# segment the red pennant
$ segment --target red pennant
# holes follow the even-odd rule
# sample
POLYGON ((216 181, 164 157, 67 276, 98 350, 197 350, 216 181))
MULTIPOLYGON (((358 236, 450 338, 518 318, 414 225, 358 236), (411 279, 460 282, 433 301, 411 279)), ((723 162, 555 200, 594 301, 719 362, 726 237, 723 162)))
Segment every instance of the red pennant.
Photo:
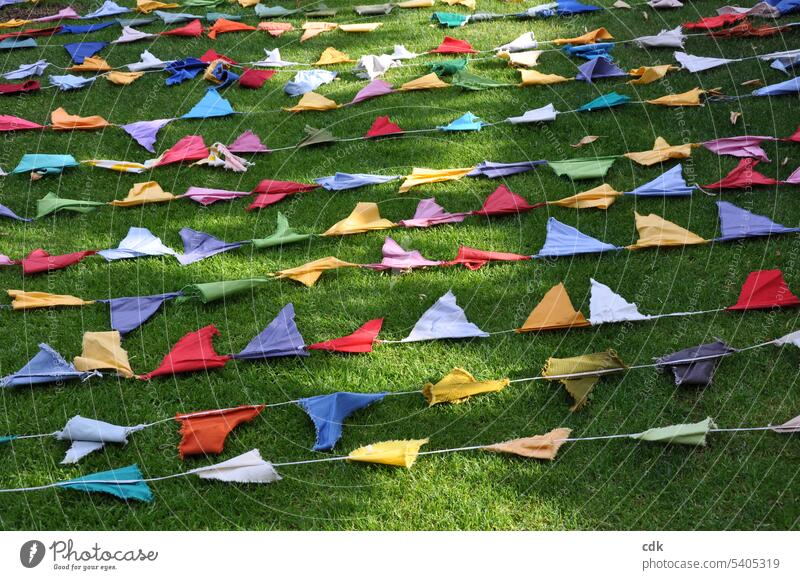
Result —
POLYGON ((308 346, 307 349, 312 350, 322 350, 334 352, 357 353, 364 353, 371 352, 376 338, 382 327, 383 318, 378 318, 367 322, 352 334, 347 336, 317 343, 308 346))
POLYGON ((221 18, 215 21, 213 25, 209 28, 208 37, 212 39, 216 39, 217 35, 220 34, 233 32, 252 31, 257 30, 256 27, 240 22, 233 21, 221 18))
POLYGON ((726 14, 703 18, 696 22, 692 22, 683 24, 683 28, 691 30, 710 30, 736 23, 746 18, 746 14, 737 14, 726 14))
POLYGON ((230 409, 207 411, 176 415, 176 419, 181 425, 180 433, 182 437, 179 448, 181 458, 191 455, 218 454, 223 451, 226 438, 233 429, 242 423, 251 421, 263 411, 265 405, 246 405, 230 409))
POLYGON ((512 214, 529 211, 544 204, 531 205, 523 198, 507 189, 505 185, 501 185, 491 194, 486 199, 481 209, 477 211, 472 212, 473 215, 481 215, 486 216, 512 214))
POLYGON ((800 127, 798 127, 794 134, 787 138, 782 139, 782 140, 787 141, 800 142, 800 127))
POLYGON ((28 275, 62 269, 77 263, 86 257, 97 253, 94 250, 84 251, 60 255, 51 255, 43 249, 36 249, 30 253, 27 257, 21 260, 24 275, 28 275))
POLYGON ((321 187, 317 184, 305 184, 296 182, 265 179, 260 182, 252 192, 258 194, 246 211, 251 211, 264 208, 279 202, 293 194, 297 193, 310 191, 321 187))
POLYGON ((203 30, 202 24, 199 19, 195 19, 186 25, 162 32, 159 34, 170 36, 195 37, 201 37, 203 30))
POLYGON ((398 125, 390 121, 389 116, 380 116, 376 118, 371 127, 364 137, 371 138, 390 135, 403 134, 404 132, 398 125))
POLYGON ((742 310, 765 309, 800 305, 800 300, 790 290, 783 277, 781 270, 763 270, 750 273, 741 290, 739 298, 736 304, 726 310, 742 310))
POLYGON ((36 80, 30 80, 17 84, 0 84, 0 94, 5 94, 9 95, 37 91, 41 88, 40 82, 36 80))
POLYGON ((744 21, 737 25, 726 29, 709 32, 709 36, 716 38, 759 37, 768 37, 787 30, 788 27, 768 26, 753 27, 749 21, 744 21))
POLYGON ((58 32, 63 28, 60 26, 53 27, 36 29, 29 29, 8 33, 0 34, 0 40, 3 40, 7 38, 18 37, 33 37, 52 36, 58 32))
POLYGON ((474 53, 479 52, 472 48, 468 42, 447 36, 446 35, 442 43, 435 49, 428 52, 432 53, 449 54, 474 53))
POLYGON ((774 185, 781 182, 763 175, 754 169, 759 162, 759 160, 752 158, 744 158, 738 164, 730 173, 721 180, 715 183, 703 186, 708 189, 748 189, 755 185, 774 185))
POLYGON ((147 380, 157 376, 170 375, 180 373, 211 369, 223 367, 231 357, 227 355, 218 355, 215 351, 212 338, 220 333, 217 328, 212 324, 193 332, 190 332, 180 339, 162 361, 159 367, 152 372, 137 377, 143 380, 147 380))
POLYGON ((0 115, 0 132, 11 131, 35 129, 44 129, 44 126, 38 124, 12 115, 0 115))
POLYGON ((182 138, 171 148, 163 154, 155 166, 160 166, 187 161, 197 161, 208 157, 210 153, 204 142, 202 136, 194 135, 189 135, 182 138))
POLYGON ((239 63, 222 54, 217 53, 214 49, 208 49, 198 60, 208 64, 216 60, 221 60, 229 64, 235 65, 239 63))
POLYGON ((239 85, 246 88, 258 89, 262 87, 266 81, 270 79, 276 72, 275 70, 261 70, 245 68, 239 79, 239 85))
POLYGON ((465 246, 460 246, 456 257, 454 260, 444 263, 444 265, 453 265, 462 264, 470 270, 477 270, 491 261, 516 261, 531 260, 530 256, 504 252, 499 252, 485 251, 465 246))

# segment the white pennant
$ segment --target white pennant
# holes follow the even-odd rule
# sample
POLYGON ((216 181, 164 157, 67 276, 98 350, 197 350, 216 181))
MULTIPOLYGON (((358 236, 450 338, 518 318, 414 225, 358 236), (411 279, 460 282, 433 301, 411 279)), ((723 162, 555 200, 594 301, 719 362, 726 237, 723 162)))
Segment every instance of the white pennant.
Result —
POLYGON ((206 467, 195 469, 189 472, 196 475, 202 479, 210 479, 227 482, 252 483, 272 483, 282 479, 271 463, 263 460, 258 449, 254 449, 229 460, 206 467))
POLYGON ((607 286, 591 278, 590 315, 589 320, 592 325, 598 325, 606 323, 647 320, 650 316, 641 314, 636 304, 628 302, 618 294, 614 292, 607 286))

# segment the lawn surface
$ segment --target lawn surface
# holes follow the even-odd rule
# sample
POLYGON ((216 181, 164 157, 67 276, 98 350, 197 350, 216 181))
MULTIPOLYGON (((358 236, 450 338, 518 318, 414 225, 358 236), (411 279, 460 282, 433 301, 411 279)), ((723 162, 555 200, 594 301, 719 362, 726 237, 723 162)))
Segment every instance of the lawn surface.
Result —
MULTIPOLYGON (((108 496, 60 490, 0 495, 0 529, 675 529, 798 529, 800 446, 796 437, 758 432, 712 435, 706 449, 618 440, 567 444, 553 464, 478 452, 421 457, 411 471, 342 462, 285 468, 274 485, 232 485, 185 478, 153 483, 154 504, 126 504, 108 496)), ((307 344, 347 334, 369 319, 385 316, 383 339, 402 339, 425 309, 450 288, 471 320, 490 333, 517 327, 550 287, 564 281, 577 308, 588 314, 589 277, 602 281, 649 313, 711 309, 733 304, 748 272, 781 267, 792 289, 800 293, 797 237, 786 236, 767 240, 491 265, 475 272, 460 268, 432 269, 399 276, 352 269, 325 274, 313 289, 282 280, 224 303, 170 305, 124 341, 135 372, 149 372, 181 336, 213 322, 220 330, 217 352, 238 352, 290 301, 296 307, 298 324, 307 344)), ((482 379, 536 376, 549 356, 566 357, 613 348, 631 365, 719 337, 741 347, 778 337, 798 327, 797 311, 730 313, 526 335, 506 334, 487 339, 379 346, 373 354, 349 356, 316 353, 306 358, 230 364, 224 369, 145 382, 113 378, 0 391, 0 434, 54 432, 76 413, 126 426, 185 412, 285 400, 338 391, 378 392, 414 390, 460 366, 482 379)), ((26 174, 0 178, 0 202, 29 217, 44 194, 101 201, 123 198, 133 183, 155 178, 165 190, 181 195, 191 185, 250 191, 262 178, 305 182, 339 171, 406 175, 411 167, 462 168, 479 162, 586 157, 649 149, 658 135, 675 144, 744 134, 789 136, 800 123, 797 97, 777 97, 678 109, 634 104, 602 112, 564 115, 548 126, 501 125, 466 134, 434 133, 397 140, 363 141, 252 157, 257 164, 244 174, 176 164, 139 176, 83 167, 31 182, 26 174), (602 138, 578 151, 569 146, 587 134, 602 138), (738 125, 729 123, 730 111, 742 111, 738 125)), ((720 366, 712 386, 702 389, 676 387, 670 377, 647 369, 603 378, 585 410, 570 414, 570 398, 557 383, 523 383, 461 404, 428 408, 421 396, 393 397, 350 418, 335 452, 341 454, 374 441, 431 437, 430 449, 486 444, 569 426, 577 436, 638 432, 647 428, 713 417, 721 427, 752 426, 782 422, 800 413, 797 350, 764 348, 728 358, 720 366)), ((789 77, 753 59, 694 75, 676 71, 662 83, 636 87, 615 81, 469 92, 456 89, 390 95, 339 111, 296 114, 273 111, 296 102, 281 90, 293 73, 280 72, 259 91, 233 87, 224 92, 240 116, 202 122, 176 120, 158 135, 158 153, 189 133, 228 144, 245 129, 252 129, 274 148, 297 143, 306 124, 329 128, 342 137, 363 135, 377 115, 388 115, 406 130, 444 125, 469 110, 490 123, 551 103, 565 112, 615 89, 639 101, 702 86, 733 95, 750 94, 743 81, 779 82, 789 77)), ((420 198, 433 197, 450 212, 476 209, 499 181, 467 179, 398 193, 398 182, 343 192, 314 191, 258 212, 247 213, 248 199, 203 208, 186 200, 131 209, 106 207, 87 215, 61 214, 28 224, 0 223, 0 252, 16 258, 42 246, 52 253, 115 247, 131 226, 147 227, 169 246, 181 249, 178 230, 187 226, 232 241, 266 236, 281 210, 300 231, 319 232, 348 215, 358 201, 377 201, 383 216, 394 221, 411 217, 420 198)), ((429 25, 431 9, 394 11, 373 34, 326 33, 300 45, 296 31, 277 38, 258 33, 113 45, 100 53, 113 67, 136 61, 145 47, 164 60, 203 54, 210 47, 239 61, 258 60, 266 48, 281 47, 284 59, 311 63, 329 45, 356 57, 388 51, 397 43, 419 52, 435 47, 447 33, 487 50, 532 29, 541 41, 606 26, 621 41, 713 14, 726 2, 696 1, 671 12, 642 7, 547 20, 487 22, 448 31, 429 25)), ((106 263, 98 257, 50 275, 22 278, 19 267, 0 270, 0 286, 97 298, 154 294, 176 290, 190 283, 259 276, 333 254, 352 263, 378 262, 385 231, 267 250, 230 252, 183 268, 173 259, 144 259, 106 263)), ((459 245, 530 254, 541 248, 549 215, 606 241, 625 246, 636 239, 632 212, 659 214, 709 239, 718 234, 716 199, 698 192, 690 199, 621 199, 606 212, 552 207, 500 219, 473 218, 452 226, 388 232, 394 239, 432 259, 452 259, 459 245)), ((49 438, 21 441, 1 448, 0 488, 33 486, 135 463, 152 478, 208 464, 218 458, 179 460, 177 424, 169 422, 133 435, 127 447, 110 446, 72 466, 59 465, 67 445, 49 438)), ((101 115, 115 123, 179 116, 200 100, 208 84, 199 78, 171 88, 157 72, 123 88, 99 79, 91 89, 1 98, 0 111, 44 123, 59 105, 75 115, 101 115)), ((82 332, 109 329, 108 308, 100 305, 81 308, 0 313, 0 375, 18 370, 45 341, 69 359, 80 354, 82 332)), ((72 153, 77 159, 100 158, 140 161, 152 157, 117 127, 98 132, 3 134, 0 166, 10 172, 24 153, 72 153)), ((300 408, 288 406, 268 410, 230 435, 221 461, 256 447, 275 463, 312 458, 313 425, 300 408)), ((723 198, 788 226, 800 224, 796 187, 782 186, 724 194, 723 198)), ((686 42, 686 52, 705 56, 741 57, 798 47, 798 31, 766 39, 720 40, 695 35, 686 42)), ((573 183, 544 167, 506 180, 505 184, 532 203, 564 197, 600 185, 599 179, 573 183)), ((687 182, 714 183, 737 163, 699 148, 684 165, 687 182)), ((605 180, 620 191, 633 189, 674 165, 645 168, 619 159, 605 180)), ((617 45, 612 54, 623 69, 673 62, 672 51, 617 45)), ((779 142, 766 147, 772 163, 759 166, 765 174, 785 178, 800 162, 800 145, 779 142)), ((70 65, 62 48, 41 48, 0 54, 3 71, 43 58, 62 68, 70 65)), ((341 79, 318 92, 347 103, 364 84, 340 64, 341 79)), ((540 57, 539 71, 573 76, 578 61, 551 50, 540 57)), ((470 64, 471 72, 509 83, 519 74, 495 59, 470 64)), ((429 71, 424 64, 390 71, 385 78, 397 85, 429 71)), ((349 2, 329 0, 339 22, 357 21, 349 2)), ((478 0, 481 11, 512 12, 524 5, 478 0)), ((111 27, 85 40, 114 40, 120 29, 111 27)), ((69 35, 39 40, 45 46, 79 40, 69 35)), ((252 9, 225 6, 220 11, 243 12, 253 25, 252 9)), ((39 12, 52 13, 64 5, 43 2, 39 12)), ((100 3, 72 3, 81 14, 100 3)), ((143 30, 166 30, 158 21, 143 30)), ((414 64, 447 58, 430 55, 414 64)))

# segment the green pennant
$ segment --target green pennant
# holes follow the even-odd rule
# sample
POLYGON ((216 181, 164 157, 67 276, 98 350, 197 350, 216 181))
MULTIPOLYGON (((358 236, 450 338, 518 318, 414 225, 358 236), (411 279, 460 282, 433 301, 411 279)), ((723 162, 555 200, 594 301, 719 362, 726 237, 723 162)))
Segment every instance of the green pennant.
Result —
POLYGON ((575 159, 556 161, 548 161, 549 165, 558 176, 566 176, 573 180, 584 179, 600 178, 604 177, 614 162, 620 156, 606 156, 584 159, 575 159))
POLYGON ((437 11, 432 14, 431 21, 435 22, 441 26, 449 28, 455 28, 464 26, 469 19, 469 17, 458 13, 440 12, 437 11))
POLYGON ((41 199, 37 201, 37 211, 36 220, 46 216, 63 210, 81 213, 86 213, 94 210, 96 206, 106 205, 102 202, 88 201, 60 198, 55 194, 51 192, 41 199))
POLYGON ((476 91, 493 88, 511 86, 510 84, 496 81, 475 75, 465 70, 459 70, 453 77, 451 84, 466 89, 476 91))
POLYGON ((304 129, 306 136, 298 143, 297 147, 301 148, 310 146, 326 144, 336 142, 337 138, 328 129, 319 129, 306 125, 304 129))
POLYGON ((449 76, 465 69, 468 63, 468 58, 457 58, 438 62, 431 65, 431 70, 440 77, 445 76, 449 76))
POLYGON ((182 289, 183 295, 176 299, 176 303, 180 303, 185 302, 191 299, 199 299, 205 304, 246 292, 251 291, 256 288, 266 284, 273 280, 266 278, 250 278, 248 279, 234 280, 204 283, 190 285, 182 289))
POLYGON ((224 3, 226 0, 182 0, 181 5, 184 7, 191 8, 204 7, 208 8, 212 7, 216 7, 224 3))
POLYGON ((610 108, 628 103, 630 101, 630 97, 614 92, 601 96, 582 106, 577 110, 582 112, 587 111, 591 112, 591 111, 610 108))
POLYGON ((301 234, 293 230, 289 225, 288 220, 282 213, 278 212, 277 217, 277 226, 275 232, 268 237, 250 240, 256 249, 262 249, 294 243, 304 241, 311 238, 314 234, 301 234))
POLYGON ((632 438, 645 441, 687 445, 706 446, 706 437, 710 429, 717 427, 710 417, 703 421, 691 424, 681 424, 658 428, 653 428, 641 433, 629 436, 632 438))
POLYGON ((354 11, 361 16, 368 16, 387 15, 394 9, 394 5, 390 3, 384 3, 386 4, 364 5, 357 5, 353 7, 354 11))

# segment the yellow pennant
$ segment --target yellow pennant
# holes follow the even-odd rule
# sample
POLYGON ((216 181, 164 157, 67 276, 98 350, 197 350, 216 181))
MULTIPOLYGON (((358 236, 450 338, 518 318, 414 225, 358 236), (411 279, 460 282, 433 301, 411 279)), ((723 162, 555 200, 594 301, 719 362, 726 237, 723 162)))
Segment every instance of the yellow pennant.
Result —
POLYGON ((434 73, 430 73, 408 82, 400 86, 398 91, 408 91, 434 89, 447 88, 452 86, 443 81, 434 73))
POLYGON ((593 208, 606 210, 611 206, 622 193, 615 190, 609 185, 604 183, 602 185, 578 194, 558 200, 548 202, 549 205, 556 205, 564 207, 580 209, 593 208))
POLYGON ((690 143, 672 146, 666 140, 661 137, 657 137, 654 144, 653 149, 645 151, 625 153, 624 156, 643 166, 650 166, 671 159, 683 159, 691 156, 692 150, 695 145, 690 143))
POLYGON ((59 295, 42 292, 30 292, 26 291, 9 289, 7 293, 13 299, 11 307, 15 310, 20 310, 38 308, 45 308, 59 306, 79 306, 93 304, 95 301, 87 301, 71 295, 59 295))
POLYGON ((468 372, 460 368, 456 368, 435 384, 427 383, 423 389, 423 393, 430 406, 441 403, 460 403, 468 400, 471 396, 483 393, 500 391, 509 385, 509 379, 478 381, 468 372))
POLYGON ((535 70, 520 70, 521 76, 521 86, 527 86, 546 85, 557 84, 573 80, 573 79, 554 74, 547 74, 539 72, 535 70))
POLYGON ((463 168, 436 170, 432 169, 414 167, 411 174, 406 177, 403 183, 400 187, 399 192, 403 193, 409 191, 412 187, 453 180, 457 180, 462 178, 475 169, 475 166, 467 168, 463 168))
POLYGON ((397 225, 388 220, 381 218, 377 204, 372 202, 359 202, 349 216, 333 225, 325 232, 321 235, 328 236, 346 235, 369 232, 368 231, 388 229, 397 225))
POLYGON ((312 111, 324 111, 339 108, 339 105, 334 101, 315 92, 311 91, 304 94, 300 100, 295 106, 288 108, 284 108, 285 111, 293 112, 312 111))
POLYGON ((429 442, 429 438, 416 440, 397 440, 380 442, 356 449, 348 455, 348 461, 354 461, 381 464, 400 467, 411 468, 416 460, 421 446, 429 442))
POLYGON ((548 291, 536 307, 532 311, 523 325, 517 332, 528 332, 540 330, 562 329, 576 327, 585 327, 590 325, 581 312, 575 310, 570 298, 562 282, 548 291))
POLYGON ((613 350, 589 354, 568 358, 549 358, 542 372, 542 376, 562 383, 575 402, 570 410, 574 412, 581 409, 587 404, 589 395, 600 378, 604 373, 596 374, 600 371, 624 371, 627 367, 613 350), (564 376, 566 375, 579 375, 577 376, 564 376))
POLYGON ((653 247, 694 245, 707 243, 707 240, 688 230, 655 214, 643 216, 635 212, 635 223, 639 238, 635 244, 626 248, 632 250, 653 247))
POLYGON ((123 207, 129 207, 142 205, 150 203, 159 203, 168 202, 176 198, 172 193, 164 192, 160 185, 154 181, 135 183, 124 199, 110 201, 111 205, 123 207))
POLYGON ((126 378, 132 378, 134 374, 128 360, 128 353, 121 347, 121 334, 117 331, 109 331, 105 332, 84 332, 82 354, 74 359, 74 365, 79 371, 102 370, 114 370, 120 375, 126 378))
POLYGON ((342 261, 335 257, 326 257, 302 265, 294 268, 282 270, 272 274, 277 278, 287 278, 301 283, 308 287, 313 286, 324 271, 346 267, 357 267, 358 265, 342 261))

